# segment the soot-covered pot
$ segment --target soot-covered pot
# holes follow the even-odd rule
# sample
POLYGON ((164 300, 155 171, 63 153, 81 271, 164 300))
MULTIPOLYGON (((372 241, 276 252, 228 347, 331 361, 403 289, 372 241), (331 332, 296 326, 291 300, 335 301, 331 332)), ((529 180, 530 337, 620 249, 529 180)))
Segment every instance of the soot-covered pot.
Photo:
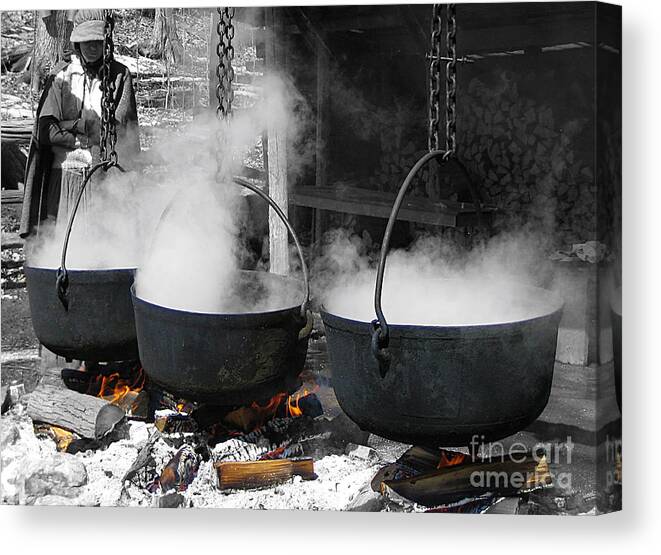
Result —
POLYGON ((324 308, 321 313, 326 332, 335 393, 342 410, 363 429, 396 441, 431 446, 458 446, 500 439, 524 428, 539 416, 547 404, 551 390, 558 328, 563 303, 548 291, 533 287, 522 290, 522 294, 539 299, 545 308, 531 318, 508 322, 479 325, 446 326, 388 325, 381 306, 381 296, 386 259, 393 227, 405 193, 416 174, 430 159, 439 158, 442 163, 448 159, 444 151, 432 151, 418 161, 405 180, 396 199, 385 231, 375 289, 375 319, 372 323, 349 319, 324 308))

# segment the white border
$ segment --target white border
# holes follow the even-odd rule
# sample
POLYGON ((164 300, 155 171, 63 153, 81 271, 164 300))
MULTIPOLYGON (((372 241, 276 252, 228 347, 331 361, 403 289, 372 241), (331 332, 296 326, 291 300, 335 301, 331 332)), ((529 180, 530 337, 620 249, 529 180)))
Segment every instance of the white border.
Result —
MULTIPOLYGON (((0 507, 0 545, 3 553, 135 553, 195 555, 201 551, 217 554, 308 554, 395 553, 406 555, 423 549, 431 553, 456 551, 469 554, 526 553, 641 553, 661 544, 661 496, 657 469, 660 459, 661 385, 659 302, 661 196, 658 169, 661 164, 659 50, 661 3, 653 0, 623 0, 623 60, 624 72, 624 307, 626 321, 624 335, 624 494, 625 512, 597 518, 522 517, 321 513, 278 511, 98 509, 31 507, 0 507)), ((189 3, 164 1, 113 2, 113 7, 210 6, 208 1, 189 3)), ((233 5, 323 4, 319 2, 243 1, 233 5)), ((20 2, 23 9, 54 7, 49 2, 20 2)), ((81 1, 57 3, 58 9, 81 5, 81 1)), ((104 3, 91 1, 90 6, 107 7, 104 3)))

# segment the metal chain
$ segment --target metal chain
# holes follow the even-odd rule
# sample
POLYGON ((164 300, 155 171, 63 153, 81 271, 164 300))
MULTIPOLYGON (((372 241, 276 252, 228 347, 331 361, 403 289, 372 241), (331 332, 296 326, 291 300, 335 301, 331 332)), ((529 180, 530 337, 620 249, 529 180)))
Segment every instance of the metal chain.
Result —
POLYGON ((231 166, 232 155, 229 143, 229 133, 228 124, 232 114, 232 104, 234 95, 232 87, 234 76, 232 62, 234 55, 234 48, 232 43, 235 33, 233 22, 235 7, 217 8, 218 16, 218 21, 216 29, 218 37, 216 48, 218 59, 216 70, 217 83, 216 88, 217 106, 216 110, 219 126, 217 134, 217 181, 221 182, 227 179, 231 166))
POLYGON ((216 69, 217 84, 216 85, 216 96, 218 101, 217 114, 218 118, 228 118, 231 114, 233 95, 232 84, 234 77, 234 71, 232 66, 232 62, 234 55, 234 49, 232 42, 235 32, 233 24, 233 20, 235 8, 231 7, 217 8, 219 17, 217 27, 218 42, 216 46, 216 51, 218 58, 218 63, 216 69))
POLYGON ((115 105, 114 99, 115 95, 115 84, 111 76, 110 68, 113 57, 113 42, 114 18, 112 10, 104 10, 105 14, 105 25, 103 51, 103 59, 101 69, 101 80, 102 104, 100 154, 102 161, 109 161, 116 165, 117 161, 116 144, 117 136, 116 132, 115 105))
POLYGON ((456 100, 457 86, 456 67, 457 63, 456 40, 456 8, 455 4, 447 4, 447 56, 449 60, 446 65, 446 157, 454 156, 456 153, 456 100))
POLYGON ((430 61, 429 72, 429 99, 428 148, 430 152, 439 149, 439 133, 438 133, 440 121, 440 97, 441 77, 440 68, 442 24, 441 13, 441 6, 434 3, 433 8, 431 27, 430 61))

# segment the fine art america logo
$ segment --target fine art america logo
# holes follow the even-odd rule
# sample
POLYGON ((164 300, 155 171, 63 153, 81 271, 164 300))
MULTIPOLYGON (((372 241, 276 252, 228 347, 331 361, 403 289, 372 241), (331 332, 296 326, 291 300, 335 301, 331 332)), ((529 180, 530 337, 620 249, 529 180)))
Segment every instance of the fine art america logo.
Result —
POLYGON ((471 438, 470 446, 471 452, 480 455, 479 460, 485 461, 470 475, 470 483, 474 488, 505 490, 503 489, 523 490, 551 484, 552 483, 561 488, 571 489, 572 472, 564 471, 551 472, 549 465, 559 468, 567 468, 572 462, 572 453, 574 446, 570 435, 564 442, 540 442, 530 447, 520 442, 516 442, 506 446, 500 442, 484 442, 485 437, 476 435, 471 438), (504 470, 503 463, 510 463, 504 470))

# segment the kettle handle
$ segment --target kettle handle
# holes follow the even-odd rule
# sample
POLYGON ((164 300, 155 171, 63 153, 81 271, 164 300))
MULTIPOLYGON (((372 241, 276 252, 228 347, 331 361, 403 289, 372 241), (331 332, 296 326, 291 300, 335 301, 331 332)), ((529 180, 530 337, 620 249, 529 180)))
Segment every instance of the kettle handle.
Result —
POLYGON ((310 300, 310 289, 308 271, 301 246, 297 236, 291 224, 278 204, 266 193, 247 180, 236 175, 233 179, 235 183, 248 189, 255 193, 268 203, 273 209, 284 224, 294 241, 301 264, 305 287, 305 298, 301 306, 301 316, 305 319, 306 323, 305 330, 311 321, 311 314, 308 314, 308 307, 310 300))
POLYGON ((115 161, 110 160, 103 161, 93 166, 89 173, 86 176, 77 194, 74 206, 69 218, 65 234, 61 258, 61 264, 57 271, 56 284, 56 293, 65 310, 68 311, 69 302, 68 301, 68 275, 66 267, 66 258, 70 236, 76 214, 78 210, 82 197, 87 186, 91 179, 92 175, 102 168, 106 171, 113 167, 117 168, 122 172, 126 171, 115 161))
POLYGON ((392 231, 405 195, 413 179, 426 164, 433 159, 440 158, 439 163, 446 163, 450 160, 458 164, 463 174, 467 177, 478 218, 478 224, 482 225, 481 201, 472 183, 464 166, 456 159, 451 151, 435 150, 427 153, 420 158, 409 172, 401 186, 392 208, 386 228, 381 249, 375 287, 374 306, 377 317, 372 323, 372 351, 379 364, 381 375, 385 376, 390 361, 390 357, 387 349, 389 341, 389 329, 381 304, 382 292, 386 261, 390 245, 392 231))

